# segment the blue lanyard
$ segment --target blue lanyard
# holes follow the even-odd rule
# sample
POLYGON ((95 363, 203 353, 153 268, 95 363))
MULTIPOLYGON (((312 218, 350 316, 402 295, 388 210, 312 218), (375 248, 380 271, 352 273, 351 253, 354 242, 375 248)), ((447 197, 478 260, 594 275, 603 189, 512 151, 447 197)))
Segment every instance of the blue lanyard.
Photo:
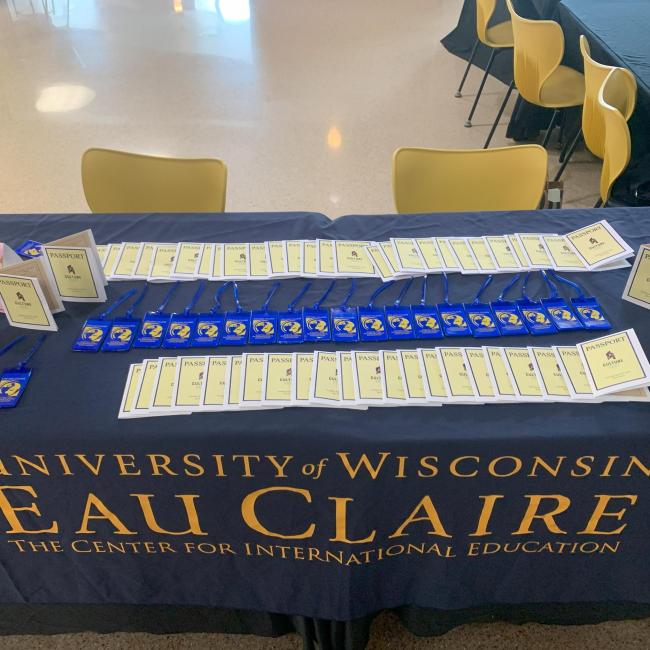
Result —
POLYGON ((424 307, 426 304, 426 298, 428 282, 428 275, 425 275, 423 278, 421 294, 420 305, 424 307))
POLYGON ((16 367, 16 370, 21 371, 25 370, 29 362, 40 348, 46 339, 48 335, 44 334, 39 337, 37 341, 23 361, 16 367))
POLYGON ((410 278, 405 284, 397 299, 394 302, 394 307, 400 307, 402 301, 405 296, 412 285, 413 281, 413 278, 410 278))
POLYGON ((145 283, 145 285, 141 292, 139 296, 133 304, 131 308, 126 312, 125 317, 126 321, 131 319, 136 308, 140 305, 147 294, 149 285, 145 283))
POLYGON ((107 316, 113 312, 117 308, 127 300, 137 293, 137 289, 131 289, 126 292, 119 297, 116 301, 103 312, 99 316, 99 320, 105 320, 107 316))
POLYGON ((201 281, 189 304, 188 304, 183 312, 185 316, 189 315, 200 297, 204 289, 205 285, 205 281, 201 281))
POLYGON ((269 292, 268 292, 266 300, 262 306, 261 311, 267 313, 270 303, 273 297, 279 288, 281 283, 277 282, 272 285, 272 286, 269 292))
POLYGON ((374 307, 374 302, 381 293, 385 290, 396 283, 393 280, 386 283, 381 286, 372 294, 368 304, 368 308, 371 309, 374 307))
POLYGON ((443 279, 443 302, 444 304, 449 305, 449 283, 447 274, 444 272, 442 273, 443 279))
POLYGON ((567 285, 574 289, 577 293, 576 297, 580 299, 584 299, 585 295, 584 291, 581 286, 577 283, 567 279, 559 275, 553 271, 549 271, 553 278, 567 285))
POLYGON ((211 314, 217 314, 221 308, 221 297, 223 293, 232 283, 232 281, 228 281, 219 288, 215 294, 214 299, 215 304, 210 311, 211 314))
POLYGON ((531 273, 529 272, 528 272, 525 277, 524 282, 522 286, 522 297, 528 301, 530 302, 534 302, 527 293, 527 288, 528 282, 530 278, 531 273))
POLYGON ((541 272, 543 277, 551 292, 549 298, 554 299, 558 297, 558 287, 550 279, 546 271, 542 270, 541 272))
POLYGON ((171 299, 174 293, 180 285, 180 283, 178 280, 169 290, 165 296, 162 303, 158 307, 154 313, 162 313, 167 306, 171 299))
POLYGON ((243 310, 241 304, 239 300, 238 286, 237 282, 233 282, 232 284, 233 288, 233 295, 236 306, 236 313, 241 313, 243 310))
POLYGON ((312 285, 311 281, 308 281, 303 287, 294 299, 288 306, 287 309, 289 312, 293 312, 297 304, 302 298, 312 285))
POLYGON ((350 300, 355 292, 356 288, 356 280, 352 278, 350 288, 345 298, 341 304, 340 309, 344 310, 348 308, 348 304, 350 300))
POLYGON ((506 295, 509 291, 519 280, 521 276, 520 274, 517 274, 505 287, 500 294, 497 299, 497 301, 504 301, 506 295))
POLYGON ((482 284, 477 293, 473 301, 473 304, 478 304, 482 295, 488 286, 489 286, 493 279, 493 275, 489 275, 486 279, 482 284))
POLYGON ((329 286, 322 296, 317 302, 313 304, 312 309, 314 310, 318 310, 322 304, 327 298, 336 284, 336 280, 332 280, 329 286))
POLYGON ((25 340, 26 337, 27 336, 23 335, 16 338, 12 341, 0 349, 0 356, 4 355, 4 354, 10 350, 16 345, 25 340))

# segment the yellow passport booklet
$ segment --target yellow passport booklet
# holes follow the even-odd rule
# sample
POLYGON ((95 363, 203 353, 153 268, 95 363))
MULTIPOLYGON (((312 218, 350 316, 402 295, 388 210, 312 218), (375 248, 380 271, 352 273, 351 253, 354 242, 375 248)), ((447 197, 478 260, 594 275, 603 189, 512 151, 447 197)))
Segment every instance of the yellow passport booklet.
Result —
POLYGON ((213 257, 215 249, 215 244, 211 243, 203 244, 197 272, 197 278, 209 279, 211 276, 213 257))
POLYGON ((315 277, 317 274, 317 264, 318 260, 317 245, 316 241, 310 240, 301 241, 301 262, 302 266, 301 271, 301 275, 307 277, 315 277))
POLYGON ((43 246, 43 261, 49 265, 55 284, 57 292, 63 301, 74 302, 106 302, 106 295, 104 284, 104 277, 91 248, 55 246, 48 244, 43 246))
POLYGON ((507 272, 510 271, 517 271, 522 268, 515 251, 514 251, 510 241, 506 236, 486 236, 484 238, 486 245, 489 249, 496 263, 498 270, 507 272))
POLYGON ((285 277, 289 275, 288 266, 287 245, 287 241, 273 241, 269 242, 266 242, 270 270, 270 274, 274 277, 285 277))
POLYGON ((64 306, 60 296, 57 290, 53 275, 49 265, 41 256, 39 257, 25 260, 13 265, 4 267, 0 272, 0 275, 24 277, 36 279, 51 313, 55 314, 64 310, 64 306))
POLYGON ((293 353, 269 353, 266 357, 264 370, 265 374, 263 404, 268 405, 290 406, 292 402, 293 374, 293 353))
POLYGON ((595 396, 589 382, 585 368, 579 353, 575 346, 553 346, 557 361, 559 365, 570 393, 573 400, 593 400, 595 396))
POLYGON ((337 351, 338 369, 341 386, 341 400, 346 407, 365 410, 367 407, 362 405, 360 406, 356 404, 357 400, 355 391, 354 376, 354 368, 352 358, 352 353, 347 351, 337 351))
POLYGON ((369 405, 383 404, 385 397, 380 358, 379 352, 371 351, 352 351, 354 368, 355 388, 358 402, 369 405))
POLYGON ((310 391, 310 401, 317 404, 336 405, 341 401, 341 386, 338 374, 338 364, 335 352, 316 351, 314 354, 314 361, 310 391))
POLYGON ((511 242, 515 242, 519 244, 518 250, 514 249, 519 258, 525 256, 526 266, 534 268, 543 268, 547 269, 553 267, 554 265, 542 241, 542 235, 538 234, 524 233, 518 233, 510 238, 511 242))
POLYGON ((136 417, 141 417, 140 414, 133 413, 133 408, 138 387, 140 381, 143 368, 143 363, 138 363, 130 365, 128 374, 121 402, 118 414, 118 419, 126 419, 136 417))
POLYGON ((447 240, 460 265, 461 273, 480 273, 481 271, 479 264, 475 257, 473 252, 466 239, 455 237, 447 240))
POLYGON ((54 319, 53 315, 37 278, 12 275, 6 275, 4 273, 0 275, 0 304, 10 325, 14 327, 50 331, 57 331, 58 327, 54 319))
POLYGON ((468 362, 463 348, 441 347, 437 348, 443 380, 445 382, 450 398, 451 402, 478 402, 478 394, 474 384, 472 375, 468 371, 468 362))
POLYGON ((598 222, 568 233, 566 237, 585 266, 591 270, 603 265, 627 258, 634 252, 605 219, 598 222))
POLYGON ((587 267, 576 253, 570 243, 565 236, 557 235, 542 235, 542 242, 554 269, 565 271, 584 271, 587 267))
POLYGON ((380 350, 381 375, 384 385, 385 402, 392 404, 406 404, 406 395, 398 352, 394 350, 380 350))
POLYGON ((270 277, 271 271, 268 256, 268 251, 265 243, 249 243, 250 267, 250 277, 253 279, 261 279, 270 277))
POLYGON ((518 396, 526 401, 540 401, 544 399, 544 395, 537 374, 537 369, 533 361, 532 356, 527 348, 511 347, 505 347, 503 351, 507 369, 510 375, 512 385, 515 389, 518 396))
POLYGON ((250 278, 250 269, 249 246, 247 243, 225 243, 224 248, 223 275, 224 279, 243 280, 250 278))
POLYGON ((386 255, 382 247, 379 244, 373 243, 366 247, 367 254, 373 265, 376 272, 384 283, 393 279, 397 273, 397 269, 393 267, 389 259, 386 255))
POLYGON ((208 411, 219 411, 227 409, 226 399, 230 369, 231 356, 221 355, 216 356, 209 356, 207 362, 205 379, 203 383, 201 401, 199 406, 199 410, 208 411))
POLYGON ((486 353, 483 348, 477 347, 465 348, 465 352, 468 364, 468 370, 472 375, 479 399, 485 402, 495 401, 496 396, 488 368, 488 363, 486 359, 486 353))
POLYGON ((623 299, 650 310, 650 244, 640 246, 622 296, 623 299))
POLYGON ((224 262, 224 244, 220 243, 213 244, 213 249, 211 258, 210 277, 211 280, 220 280, 225 279, 224 262))
POLYGON ((584 366, 589 384, 594 394, 598 396, 648 385, 650 384, 650 365, 636 334, 632 328, 624 331, 608 335, 578 344, 577 349, 584 366))
POLYGON ((239 410, 240 408, 241 387, 243 360, 242 356, 232 356, 229 371, 230 372, 227 383, 227 397, 226 404, 230 410, 239 410))
POLYGON ((142 362, 142 368, 135 396, 132 403, 132 412, 143 417, 150 415, 150 408, 153 395, 154 384, 158 371, 160 359, 149 359, 142 362))
POLYGON ((571 397, 567 384, 553 349, 548 347, 529 347, 533 360, 536 366, 538 376, 543 391, 546 397, 554 401, 569 401, 571 397))
POLYGON ((172 268, 171 274, 174 279, 185 280, 192 280, 198 277, 198 269, 202 254, 203 247, 203 243, 184 242, 180 242, 177 246, 175 258, 172 268))
POLYGON ((438 237, 436 240, 440 254, 442 263, 445 271, 456 271, 461 269, 460 263, 450 243, 448 238, 442 238, 438 237))
POLYGON ((418 350, 399 349, 398 352, 405 394, 409 405, 422 405, 430 402, 426 393, 422 367, 418 350))
POLYGON ((332 276, 336 275, 334 249, 334 241, 330 240, 319 239, 317 242, 316 252, 317 250, 317 274, 320 276, 332 276))
POLYGON ((502 349, 498 347, 484 346, 486 357, 488 371, 492 380, 495 397, 499 401, 515 401, 516 397, 516 392, 506 366, 505 360, 503 356, 502 349))
POLYGON ((372 261, 367 255, 366 248, 370 242, 362 241, 356 241, 336 240, 334 243, 334 265, 336 273, 342 275, 349 277, 375 277, 375 270, 372 261))
POLYGON ((153 249, 148 279, 149 282, 168 282, 172 280, 171 276, 172 270, 176 255, 177 244, 155 244, 153 249))
POLYGON ((292 276, 298 276, 302 273, 303 257, 303 243, 299 240, 290 240, 286 242, 287 260, 287 264, 288 274, 292 276))
POLYGON ((491 272, 497 270, 498 266, 493 256, 491 251, 483 237, 468 237, 466 240, 479 267, 482 272, 491 272))
POLYGON ((144 243, 125 242, 121 244, 110 278, 112 280, 130 280, 134 279, 136 269, 136 265, 144 243))
MULTIPOLYGON (((133 279, 148 279, 154 252, 156 244, 149 242, 144 242, 142 246, 137 258, 133 279)), ((110 258, 116 244, 111 244, 104 263, 104 270, 110 277, 115 266, 119 252, 121 247, 118 247, 115 259, 111 266, 110 258)))
POLYGON ((240 394, 240 398, 239 402, 241 407, 254 406, 260 406, 264 392, 264 365, 265 355, 262 353, 245 353, 242 357, 242 364, 240 394))
POLYGON ((314 353, 310 352, 308 353, 295 353, 293 371, 294 380, 292 388, 292 401, 295 406, 310 406, 310 392, 314 362, 314 353))
POLYGON ((420 365, 426 397, 435 402, 447 402, 450 396, 442 376, 442 372, 438 355, 436 349, 417 349, 420 360, 420 365))
POLYGON ((444 270, 444 266, 436 239, 431 237, 425 238, 416 238, 415 241, 427 271, 435 273, 444 270))
POLYGON ((421 272, 426 270, 425 265, 420 255, 420 253, 414 239, 408 238, 391 238, 391 243, 393 248, 394 258, 396 262, 396 266, 400 273, 409 272, 421 272))
POLYGON ((198 356, 188 356, 186 357, 180 356, 177 362, 177 371, 172 401, 172 408, 184 411, 192 411, 200 406, 205 375, 206 363, 206 357, 198 356))
POLYGON ((100 255, 91 228, 86 230, 66 236, 50 242, 46 245, 52 246, 82 248, 90 249, 90 254, 96 267, 100 269, 100 273, 102 278, 102 284, 106 285, 107 281, 103 269, 103 265, 104 261, 100 255))
POLYGON ((154 381, 152 392, 152 399, 150 409, 153 412, 172 412, 172 404, 177 372, 177 363, 178 359, 175 357, 161 357, 156 377, 154 381))

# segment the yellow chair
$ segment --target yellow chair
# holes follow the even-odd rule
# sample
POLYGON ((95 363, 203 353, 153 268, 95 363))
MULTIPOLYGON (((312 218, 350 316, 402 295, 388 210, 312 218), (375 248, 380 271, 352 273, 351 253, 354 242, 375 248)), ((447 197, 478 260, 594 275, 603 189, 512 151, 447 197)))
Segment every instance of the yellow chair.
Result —
POLYGON ((468 128, 472 126, 472 119, 496 55, 514 46, 512 24, 510 20, 502 22, 490 27, 489 23, 496 8, 497 0, 476 0, 476 17, 477 37, 467 66, 459 87, 454 96, 458 98, 462 97, 462 90, 469 71, 474 60, 479 44, 482 43, 492 49, 491 54, 476 96, 465 125, 468 128))
POLYGON ((547 179, 547 151, 538 145, 522 145, 485 150, 445 150, 418 148, 401 148, 396 150, 393 156, 393 190, 395 205, 398 213, 415 213, 536 209, 540 205, 547 179))
POLYGON ((611 190, 614 183, 627 167, 631 154, 631 139, 626 116, 634 105, 636 94, 636 84, 633 89, 629 82, 629 77, 624 69, 616 68, 611 70, 601 87, 598 98, 598 105, 604 121, 604 131, 603 164, 600 182, 600 202, 602 206, 606 206, 611 194, 611 190))
POLYGON ((224 212, 228 169, 223 161, 215 159, 178 159, 143 155, 106 149, 91 148, 84 153, 82 159, 82 183, 87 202, 92 212, 108 213, 187 212, 224 212))
POLYGON ((604 118, 599 105, 599 94, 604 81, 612 70, 617 69, 621 70, 621 80, 629 84, 629 100, 624 115, 628 122, 635 108, 636 101, 637 85, 634 75, 626 69, 602 64, 597 62, 592 58, 588 41, 585 35, 580 35, 580 47, 584 62, 585 94, 582 116, 582 125, 563 158, 562 164, 555 177, 555 181, 560 179, 581 138, 590 152, 600 159, 604 157, 604 118))
MULTIPOLYGON (((564 37, 561 27, 557 22, 548 20, 531 20, 523 18, 516 13, 510 0, 506 0, 512 19, 514 39, 514 84, 522 98, 532 104, 546 108, 554 109, 553 115, 546 131, 542 146, 546 146, 561 109, 579 106, 583 104, 585 92, 585 82, 582 73, 561 64, 564 53, 564 37)), ((508 94, 500 108, 485 145, 487 149, 508 99, 508 94)))

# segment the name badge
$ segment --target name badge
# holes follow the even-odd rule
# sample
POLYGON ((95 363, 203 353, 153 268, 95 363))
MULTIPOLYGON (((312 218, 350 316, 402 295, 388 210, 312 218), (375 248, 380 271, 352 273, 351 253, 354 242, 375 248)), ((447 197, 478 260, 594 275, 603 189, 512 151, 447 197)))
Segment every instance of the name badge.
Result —
POLYGON ((386 321, 388 328, 388 337, 392 340, 414 339, 413 315, 410 307, 394 306, 389 306, 385 308, 386 316, 386 321))
POLYGON ((529 332, 515 303, 511 301, 497 301, 491 303, 492 310, 494 314, 497 326, 502 336, 506 336, 527 335, 529 332))
POLYGON ((249 341, 252 344, 257 345, 274 344, 277 340, 277 331, 278 317, 277 312, 253 311, 251 317, 251 323, 249 341))
POLYGON ((102 352, 124 352, 130 349, 137 332, 140 321, 123 319, 115 319, 112 324, 102 346, 102 352))
POLYGON ((467 321, 467 315, 464 307, 461 303, 453 304, 442 303, 438 305, 438 309, 440 316, 442 328, 445 336, 451 337, 466 336, 471 336, 472 333, 467 321))
POLYGON ((224 321, 224 328, 222 333, 221 342, 222 345, 236 345, 241 346, 246 344, 248 340, 250 325, 250 312, 234 312, 226 314, 224 321))
POLYGON ((581 322, 585 329, 600 330, 607 330, 613 327, 606 317, 602 308, 596 298, 592 297, 582 297, 580 298, 572 298, 571 301, 581 322))
POLYGON ((531 334, 536 335, 545 335, 555 333, 557 329, 551 320, 544 307, 540 304, 530 300, 523 299, 516 302, 521 315, 531 334))
POLYGON ((145 315, 133 346, 135 348, 145 348, 152 349, 160 347, 171 316, 164 314, 157 314, 152 312, 145 315))
POLYGON ((32 370, 18 371, 7 370, 0 375, 0 408, 12 408, 16 406, 21 398, 30 379, 32 370))
POLYGON ((87 320, 83 325, 80 333, 72 347, 72 351, 91 352, 98 352, 111 326, 111 321, 97 320, 87 320))
POLYGON ((570 305, 560 296, 555 298, 542 298, 541 302, 556 327, 560 331, 567 331, 583 329, 583 324, 579 321, 570 305))
POLYGON ((477 338, 483 338, 500 336, 499 330, 495 321, 495 317, 488 303, 473 303, 466 305, 466 310, 469 324, 472 331, 472 335, 477 338))
POLYGON ((278 343, 283 344, 298 344, 303 342, 303 322, 301 312, 287 311, 285 312, 280 312, 278 316, 278 343))
POLYGON ((358 307, 359 321, 359 332, 361 341, 384 341, 388 339, 388 331, 386 320, 385 308, 365 307, 358 307))
POLYGON ((193 347, 217 347, 219 343, 221 333, 223 329, 224 319, 223 315, 219 314, 208 314, 200 314, 197 319, 195 331, 190 346, 193 347))
POLYGON ((331 333, 329 325, 329 315, 327 310, 303 308, 304 341, 309 342, 318 342, 331 340, 331 333))
POLYGON ((193 333, 195 329, 197 319, 196 315, 175 314, 171 316, 162 344, 162 347, 166 349, 180 349, 189 348, 193 333))
POLYGON ((332 340, 343 342, 355 342, 359 340, 359 331, 358 316, 356 308, 350 307, 331 308, 331 320, 332 340))
POLYGON ((36 258, 42 256, 42 243, 32 240, 27 240, 17 248, 15 252, 22 257, 26 257, 31 259, 36 258))
POLYGON ((443 338, 443 333, 440 324, 439 315, 434 305, 414 306, 412 308, 415 338, 420 339, 438 339, 443 338))

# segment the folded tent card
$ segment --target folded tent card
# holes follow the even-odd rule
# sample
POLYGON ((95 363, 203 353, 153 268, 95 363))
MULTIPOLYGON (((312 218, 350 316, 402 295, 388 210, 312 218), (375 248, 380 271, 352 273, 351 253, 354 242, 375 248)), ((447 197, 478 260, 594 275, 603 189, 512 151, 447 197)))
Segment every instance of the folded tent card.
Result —
POLYGON ((626 330, 573 346, 485 347, 444 347, 418 349, 248 353, 239 356, 219 355, 149 359, 130 367, 120 408, 119 418, 185 414, 209 411, 228 411, 293 407, 361 408, 399 406, 439 406, 445 404, 550 403, 559 402, 590 403, 612 401, 650 401, 650 365, 633 330, 626 330))

